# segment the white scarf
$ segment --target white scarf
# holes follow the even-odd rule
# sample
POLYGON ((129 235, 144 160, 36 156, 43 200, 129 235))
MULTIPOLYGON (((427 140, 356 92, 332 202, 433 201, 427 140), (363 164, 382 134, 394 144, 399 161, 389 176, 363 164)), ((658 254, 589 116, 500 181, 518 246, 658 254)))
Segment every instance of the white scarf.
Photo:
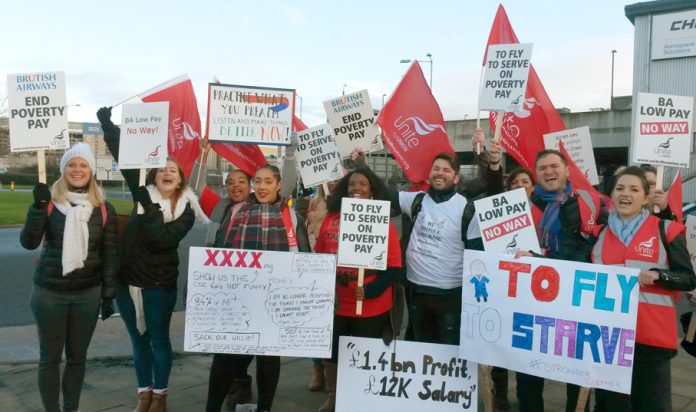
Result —
POLYGON ((86 193, 67 192, 67 200, 59 203, 54 200, 54 205, 65 217, 62 253, 62 274, 65 276, 73 271, 84 267, 84 262, 88 254, 89 232, 88 223, 94 209, 86 193))
MULTIPOLYGON (((211 222, 200 207, 198 199, 191 189, 187 188, 182 194, 176 205, 176 209, 172 210, 172 203, 170 199, 162 199, 161 194, 154 185, 148 185, 147 188, 153 203, 159 203, 163 216, 164 223, 169 223, 179 218, 183 213, 186 207, 186 204, 190 204, 193 210, 197 220, 207 223, 211 222)), ((136 325, 138 332, 142 335, 147 329, 144 314, 142 295, 142 288, 135 286, 129 285, 129 292, 135 308, 136 314, 136 325)))

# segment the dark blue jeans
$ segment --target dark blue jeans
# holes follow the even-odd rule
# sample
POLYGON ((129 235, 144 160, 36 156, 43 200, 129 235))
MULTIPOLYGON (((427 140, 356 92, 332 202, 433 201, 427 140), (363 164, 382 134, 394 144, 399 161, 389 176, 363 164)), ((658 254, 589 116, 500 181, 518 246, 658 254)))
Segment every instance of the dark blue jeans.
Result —
POLYGON ((31 306, 36 322, 39 337, 40 353, 38 376, 38 385, 44 408, 47 412, 60 412, 59 397, 61 385, 63 396, 63 410, 68 411, 77 411, 79 403, 85 372, 87 350, 95 329, 98 317, 101 299, 101 287, 96 287, 80 291, 62 292, 35 286, 31 296, 31 306), (66 363, 61 382, 60 373, 60 366, 64 349, 66 356, 66 363))
POLYGON ((450 294, 430 294, 417 292, 414 288, 410 290, 410 314, 412 318, 414 335, 417 342, 436 343, 458 345, 460 340, 461 312, 461 288, 456 289, 450 294))
POLYGON ((117 291, 116 298, 120 313, 131 339, 137 380, 139 388, 151 386, 155 389, 167 389, 172 362, 172 348, 170 338, 170 323, 177 296, 177 291, 155 288, 142 290, 144 316, 147 330, 141 335, 137 329, 135 308, 129 292, 128 286, 120 286, 117 291))

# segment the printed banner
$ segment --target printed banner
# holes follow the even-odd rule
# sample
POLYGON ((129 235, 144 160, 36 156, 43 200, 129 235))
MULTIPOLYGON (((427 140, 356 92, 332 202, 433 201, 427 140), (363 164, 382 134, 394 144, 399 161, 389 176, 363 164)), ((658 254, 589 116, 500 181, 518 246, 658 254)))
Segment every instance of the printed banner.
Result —
POLYGON ((530 66, 532 47, 531 43, 524 44, 516 43, 514 44, 496 44, 488 46, 487 58, 484 71, 484 80, 480 94, 480 106, 481 110, 502 111, 508 111, 512 112, 520 110, 526 102, 525 97, 530 66))
POLYGON ((335 281, 335 255, 286 252, 222 249, 191 247, 189 253, 188 291, 186 311, 184 350, 192 352, 248 354, 278 356, 329 358, 331 354, 335 281))
POLYGON ((339 340, 338 373, 336 399, 336 410, 356 412, 389 411, 417 412, 430 411, 460 411, 464 410, 477 411, 478 403, 478 365, 459 357, 458 346, 393 340, 389 346, 385 346, 382 340, 348 336, 341 336, 339 340))
POLYGON ((341 216, 338 251, 338 266, 383 270, 387 269, 387 257, 390 211, 390 202, 375 200, 343 198, 341 208, 341 216))
POLYGON ((653 60, 696 56, 696 10, 693 9, 689 10, 682 10, 674 13, 658 14, 649 15, 652 20, 650 28, 651 36, 651 57, 653 60))
POLYGON ((254 143, 269 145, 290 145, 290 136, 292 129, 294 108, 295 90, 291 89, 268 88, 211 83, 209 85, 207 135, 210 141, 254 143))
POLYGON ((638 98, 636 121, 634 128, 633 153, 633 162, 676 167, 689 168, 693 127, 693 113, 694 101, 693 97, 645 93, 639 93, 638 98))
POLYGON ((538 258, 513 258, 508 255, 466 250, 464 260, 460 355, 466 359, 554 380, 630 394, 639 292, 638 269, 538 258))
POLYGON ((341 166, 341 160, 331 128, 330 124, 324 124, 297 133, 298 143, 295 153, 297 163, 299 167, 303 183, 305 187, 312 187, 338 179, 343 178, 343 170, 341 166))
POLYGON ((122 114, 119 153, 119 169, 137 169, 162 167, 166 166, 167 152, 168 120, 168 114, 169 110, 167 102, 128 104, 122 105, 122 114))
POLYGON ((598 185, 599 181, 589 127, 584 125, 583 127, 552 133, 544 134, 544 141, 546 149, 552 149, 559 150, 559 146, 558 142, 562 141, 566 150, 576 165, 589 181, 593 185, 598 185))
POLYGON ((11 74, 7 76, 7 96, 9 120, 10 144, 10 152, 18 152, 51 149, 66 149, 70 146, 67 110, 65 76, 64 72, 42 72, 44 73, 11 74))
POLYGON ((528 199, 524 187, 475 201, 476 216, 479 224, 485 251, 514 254, 521 250, 541 253, 528 199))
POLYGON ((366 153, 377 151, 383 148, 378 129, 374 123, 374 112, 366 89, 361 91, 338 97, 324 102, 324 106, 327 116, 328 122, 333 129, 339 152, 343 158, 349 157, 354 148, 359 147, 366 153))

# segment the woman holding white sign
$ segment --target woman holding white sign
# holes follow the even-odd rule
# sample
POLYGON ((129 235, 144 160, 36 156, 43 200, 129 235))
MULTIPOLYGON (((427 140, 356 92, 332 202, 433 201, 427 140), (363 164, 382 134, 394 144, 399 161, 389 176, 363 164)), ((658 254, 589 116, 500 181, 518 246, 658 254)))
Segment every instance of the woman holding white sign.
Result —
POLYGON ((671 411, 671 360, 677 353, 676 303, 680 296, 680 292, 694 289, 696 281, 683 234, 684 225, 668 220, 661 220, 651 214, 648 209, 650 188, 644 172, 634 165, 617 174, 611 196, 615 211, 609 214, 608 224, 599 230, 592 252, 593 263, 609 265, 623 265, 641 269, 638 281, 640 288, 634 352, 631 396, 597 389, 598 404, 610 411, 671 411))
MULTIPOLYGON (((324 364, 328 399, 319 412, 331 412, 335 410, 338 346, 339 336, 353 336, 383 339, 390 342, 393 338, 393 330, 390 321, 390 313, 392 306, 392 283, 400 271, 401 265, 401 253, 398 234, 390 220, 389 229, 387 258, 387 271, 365 271, 364 286, 357 286, 358 268, 336 267, 336 298, 338 305, 335 311, 332 347, 332 358, 324 364), (361 316, 356 314, 356 304, 359 300, 364 302, 361 316)), ((383 182, 369 169, 359 168, 346 175, 341 179, 329 198, 327 204, 328 213, 325 217, 318 235, 315 249, 316 253, 337 253, 340 219, 341 202, 344 197, 381 200, 389 200, 387 189, 383 182)))

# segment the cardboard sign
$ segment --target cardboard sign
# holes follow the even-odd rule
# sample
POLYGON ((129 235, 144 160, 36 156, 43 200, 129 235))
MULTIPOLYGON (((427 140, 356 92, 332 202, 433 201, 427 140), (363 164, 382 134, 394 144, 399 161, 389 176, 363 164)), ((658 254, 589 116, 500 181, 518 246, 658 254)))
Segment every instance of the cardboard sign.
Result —
POLYGON ((207 134, 210 141, 253 143, 269 145, 291 145, 290 137, 292 130, 292 119, 294 111, 295 89, 287 89, 271 88, 218 84, 209 84, 207 134))
POLYGON ((379 131, 374 123, 374 112, 366 89, 361 91, 335 98, 324 102, 324 106, 328 121, 332 128, 337 142, 339 152, 343 158, 349 157, 354 148, 359 147, 366 153, 381 150, 383 145, 379 135, 379 131))
POLYGON ((484 72, 484 80, 480 94, 480 106, 482 110, 514 112, 520 110, 525 102, 525 95, 527 86, 528 74, 531 63, 532 43, 518 44, 504 44, 490 45, 488 49, 484 72))
POLYGON ((167 154, 168 118, 169 102, 157 102, 155 103, 124 104, 122 108, 122 115, 119 151, 119 169, 136 169, 166 167, 167 154))
POLYGON ((521 250, 541 253, 528 199, 524 187, 475 201, 476 216, 479 224, 485 251, 514 254, 521 250))
POLYGON ((690 215, 686 215, 686 239, 687 247, 692 265, 696 269, 696 216, 690 215))
POLYGON ((341 208, 341 217, 338 250, 338 266, 382 270, 386 270, 387 264, 388 237, 390 213, 390 202, 375 200, 343 198, 341 208))
POLYGON ((324 358, 329 358, 331 354, 335 281, 335 256, 327 254, 222 249, 191 247, 189 253, 188 294, 187 299, 184 350, 192 352, 227 353, 324 358))
POLYGON ((70 146, 69 141, 69 128, 67 112, 65 77, 64 72, 46 72, 42 73, 14 74, 7 75, 7 96, 9 120, 10 144, 10 152, 32 151, 50 149, 66 149, 70 146))
POLYGON ((343 178, 343 170, 341 165, 340 156, 337 150, 336 143, 331 128, 328 124, 317 126, 297 133, 298 143, 295 154, 304 186, 307 187, 312 187, 338 179, 343 178))
POLYGON ((559 150, 559 146, 558 142, 562 141, 566 150, 574 162, 592 185, 597 185, 599 182, 591 138, 590 131, 588 126, 584 126, 578 128, 552 133, 544 134, 544 140, 545 148, 559 150))
POLYGON ((338 373, 336 399, 336 410, 361 412, 388 411, 420 412, 425 411, 476 411, 478 406, 478 364, 460 358, 457 345, 432 344, 394 340, 386 347, 381 339, 372 339, 349 336, 341 336, 339 340, 338 373))
POLYGON ((538 258, 515 258, 502 254, 465 250, 464 261, 460 355, 466 359, 554 380, 630 394, 639 292, 638 277, 639 269, 538 258))
POLYGON ((665 95, 661 94, 639 93, 638 98, 636 121, 634 128, 633 153, 633 162, 687 168, 689 164, 693 129, 693 113, 694 101, 693 97, 665 95))

